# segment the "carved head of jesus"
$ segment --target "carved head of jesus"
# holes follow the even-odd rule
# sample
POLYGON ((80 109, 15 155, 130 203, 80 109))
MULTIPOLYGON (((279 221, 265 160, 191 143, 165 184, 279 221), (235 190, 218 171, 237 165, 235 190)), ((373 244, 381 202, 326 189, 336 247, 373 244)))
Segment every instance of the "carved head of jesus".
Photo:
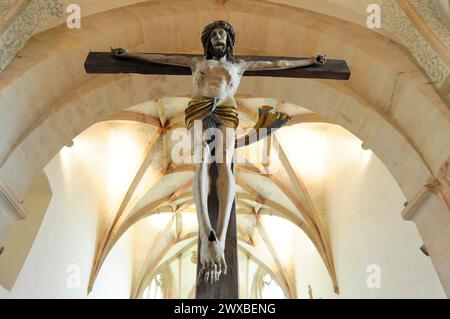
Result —
POLYGON ((203 45, 205 58, 207 59, 211 59, 215 58, 220 59, 226 56, 227 61, 234 61, 234 57, 233 48, 236 41, 236 35, 233 27, 228 22, 224 21, 214 21, 206 26, 203 30, 201 40, 203 45))

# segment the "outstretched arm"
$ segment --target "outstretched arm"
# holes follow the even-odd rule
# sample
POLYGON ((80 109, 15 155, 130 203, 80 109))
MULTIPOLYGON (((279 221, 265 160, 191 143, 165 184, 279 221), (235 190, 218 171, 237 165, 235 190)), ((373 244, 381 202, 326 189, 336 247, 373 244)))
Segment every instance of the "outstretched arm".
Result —
POLYGON ((327 60, 327 56, 321 54, 314 57, 309 58, 305 59, 293 60, 287 60, 265 61, 251 61, 246 63, 245 68, 246 71, 252 71, 275 70, 279 70, 300 67, 305 67, 315 65, 324 65, 327 60))
POLYGON ((187 67, 191 67, 193 64, 193 58, 185 57, 186 56, 172 55, 146 54, 142 53, 129 53, 126 49, 120 48, 111 48, 111 54, 115 57, 121 59, 127 59, 144 62, 150 62, 162 64, 173 65, 187 67))

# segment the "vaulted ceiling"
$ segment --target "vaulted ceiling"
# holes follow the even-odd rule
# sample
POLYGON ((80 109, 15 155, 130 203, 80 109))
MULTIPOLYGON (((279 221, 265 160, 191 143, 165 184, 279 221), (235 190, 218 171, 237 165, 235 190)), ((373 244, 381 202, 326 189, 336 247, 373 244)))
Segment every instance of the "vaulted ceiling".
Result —
MULTIPOLYGON (((148 140, 140 160, 128 180, 128 184, 119 186, 124 193, 112 213, 110 226, 106 230, 106 241, 99 247, 92 271, 90 289, 94 286, 96 277, 109 253, 122 236, 138 222, 155 214, 170 213, 174 216, 167 223, 159 238, 155 240, 134 284, 133 297, 141 296, 146 285, 153 275, 159 274, 158 267, 168 254, 176 255, 181 250, 191 249, 196 237, 196 229, 183 225, 183 215, 195 213, 195 207, 191 188, 193 175, 194 165, 177 162, 171 154, 175 144, 180 142, 171 135, 176 130, 187 133, 184 127, 184 111, 190 98, 184 97, 160 99, 146 102, 104 118, 109 123, 115 123, 117 129, 122 122, 132 122, 142 126, 148 140), (189 239, 189 245, 176 245, 189 239)), ((327 216, 320 202, 314 199, 306 183, 299 173, 297 165, 288 155, 295 153, 298 146, 292 148, 284 142, 291 133, 282 131, 247 148, 239 150, 236 155, 246 160, 236 165, 238 229, 240 246, 270 272, 284 290, 286 295, 295 298, 295 282, 289 276, 260 220, 260 216, 277 216, 290 222, 304 232, 315 246, 328 270, 336 292, 338 291, 327 227, 327 216), (269 148, 268 158, 256 158, 253 154, 261 154, 256 149, 269 148), (255 231, 259 234, 264 245, 255 251, 255 231), (270 258, 265 260, 261 256, 261 250, 268 250, 270 258)), ((255 124, 258 108, 262 105, 271 105, 279 111, 288 112, 292 117, 293 128, 302 123, 315 123, 316 127, 328 121, 310 111, 289 103, 265 98, 242 98, 237 100, 240 117, 240 129, 247 130, 255 124)), ((322 165, 318 161, 316 166, 322 165)))

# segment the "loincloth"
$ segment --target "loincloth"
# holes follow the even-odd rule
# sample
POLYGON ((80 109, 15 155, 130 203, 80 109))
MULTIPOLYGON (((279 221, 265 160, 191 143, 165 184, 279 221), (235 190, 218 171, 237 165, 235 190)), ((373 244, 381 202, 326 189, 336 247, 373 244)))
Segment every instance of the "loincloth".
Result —
POLYGON ((186 126, 189 130, 197 119, 202 121, 203 129, 216 128, 222 125, 235 129, 239 126, 239 121, 236 103, 233 98, 218 98, 199 96, 194 96, 190 101, 185 113, 185 120, 186 126))

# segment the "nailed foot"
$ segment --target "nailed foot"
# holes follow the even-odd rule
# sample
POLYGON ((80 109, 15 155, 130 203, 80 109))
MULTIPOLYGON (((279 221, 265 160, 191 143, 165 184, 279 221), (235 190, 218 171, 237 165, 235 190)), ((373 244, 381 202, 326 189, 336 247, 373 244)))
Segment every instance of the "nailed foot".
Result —
POLYGON ((208 239, 202 239, 201 243, 200 262, 202 266, 198 276, 198 280, 202 280, 207 283, 213 284, 219 280, 221 274, 227 274, 227 267, 225 259, 224 249, 224 245, 216 238, 215 234, 212 230, 208 239))

